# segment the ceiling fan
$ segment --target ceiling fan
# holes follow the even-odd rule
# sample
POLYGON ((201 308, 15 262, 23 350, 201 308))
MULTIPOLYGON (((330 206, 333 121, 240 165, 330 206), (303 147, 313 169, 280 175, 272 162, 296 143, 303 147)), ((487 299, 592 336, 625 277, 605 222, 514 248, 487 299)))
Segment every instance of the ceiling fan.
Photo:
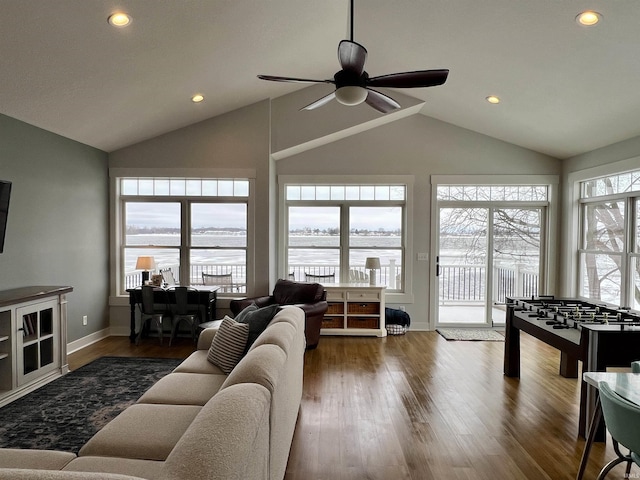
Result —
POLYGON ((350 0, 350 39, 340 41, 338 49, 338 58, 342 69, 336 73, 332 79, 320 80, 264 75, 258 75, 259 79, 272 81, 306 83, 330 83, 336 86, 335 91, 300 109, 303 110, 313 110, 326 104, 335 98, 339 103, 349 106, 357 105, 364 102, 380 112, 385 113, 401 108, 400 104, 390 97, 369 87, 414 88, 437 86, 444 84, 449 73, 449 69, 424 70, 395 73, 380 76, 372 77, 364 70, 367 52, 365 47, 353 41, 354 10, 354 0, 350 0))

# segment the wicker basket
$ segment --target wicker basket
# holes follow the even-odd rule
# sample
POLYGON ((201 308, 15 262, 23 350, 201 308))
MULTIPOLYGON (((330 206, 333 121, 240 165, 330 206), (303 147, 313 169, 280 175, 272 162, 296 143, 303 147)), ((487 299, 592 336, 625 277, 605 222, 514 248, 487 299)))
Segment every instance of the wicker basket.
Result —
POLYGON ((380 303, 373 302, 371 303, 354 303, 350 302, 347 307, 348 313, 351 314, 380 314, 380 303))
POLYGON ((335 303, 329 302, 328 305, 327 314, 343 314, 344 312, 344 303, 340 302, 339 303, 335 303))
POLYGON ((321 329, 322 328, 343 328, 343 317, 324 317, 322 321, 321 329))
POLYGON ((351 317, 347 317, 347 328, 356 328, 371 329, 375 329, 379 328, 379 317, 353 317, 349 316, 351 317))

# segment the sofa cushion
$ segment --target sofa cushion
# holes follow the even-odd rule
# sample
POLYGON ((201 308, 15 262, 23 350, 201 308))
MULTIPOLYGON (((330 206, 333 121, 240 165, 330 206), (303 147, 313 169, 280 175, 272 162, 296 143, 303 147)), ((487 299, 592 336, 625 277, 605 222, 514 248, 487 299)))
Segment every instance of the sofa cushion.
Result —
POLYGON ((301 283, 283 279, 279 279, 274 288, 273 295, 275 303, 283 305, 287 304, 306 303, 311 303, 322 300, 324 295, 324 287, 317 283, 301 283))
POLYGON ((47 470, 25 469, 0 469, 0 480, 144 480, 143 478, 117 474, 111 474, 100 472, 83 472, 63 471, 47 470))
POLYGON ((173 370, 173 372, 198 373, 220 375, 226 375, 218 366, 214 365, 207 360, 209 346, 207 349, 195 351, 173 370))
POLYGON ((244 383, 253 383, 261 385, 266 388, 272 393, 276 386, 278 378, 283 371, 287 355, 281 348, 276 345, 262 345, 253 349, 242 359, 228 376, 220 389, 221 391, 226 388, 232 385, 244 383))
POLYGON ((134 404, 126 409, 94 435, 79 451, 79 456, 106 456, 154 460, 165 460, 175 445, 200 411, 202 407, 189 405, 134 404))
POLYGON ((131 459, 116 457, 87 456, 77 458, 65 466, 64 471, 103 472, 113 474, 127 475, 149 479, 159 478, 165 462, 158 461, 135 459, 131 459))
POLYGON ((245 354, 259 336, 266 328, 274 317, 280 308, 279 304, 273 304, 265 307, 259 308, 252 305, 249 306, 240 312, 235 320, 239 323, 245 323, 249 325, 249 332, 247 342, 245 348, 245 354))
POLYGON ((178 405, 198 405, 203 406, 215 395, 226 378, 224 374, 218 375, 200 373, 191 373, 176 372, 168 374, 157 382, 138 399, 137 403, 167 404, 178 405))
POLYGON ((210 479, 241 480, 269 478, 269 428, 270 394, 264 387, 254 384, 239 384, 222 390, 205 405, 196 419, 182 437, 166 460, 162 474, 156 480, 197 479, 210 479))
POLYGON ((49 450, 32 450, 22 449, 2 448, 0 451, 0 468, 44 469, 59 470, 76 458, 75 454, 68 452, 64 452, 49 450))
POLYGON ((214 337, 207 356, 208 361, 217 366, 226 374, 230 373, 231 371, 240 360, 244 354, 249 332, 249 325, 244 323, 238 323, 233 319, 226 317, 223 320, 217 333, 214 337))
POLYGON ((268 328, 263 332, 253 344, 250 351, 260 345, 271 344, 279 346, 284 352, 288 352, 295 335, 295 328, 291 323, 280 321, 275 323, 270 324, 268 328))

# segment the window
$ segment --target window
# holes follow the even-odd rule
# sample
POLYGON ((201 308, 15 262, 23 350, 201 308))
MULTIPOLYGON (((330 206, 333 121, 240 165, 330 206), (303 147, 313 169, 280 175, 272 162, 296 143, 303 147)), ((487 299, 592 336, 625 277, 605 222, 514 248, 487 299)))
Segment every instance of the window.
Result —
POLYGON ((603 301, 623 307, 640 308, 640 235, 638 231, 640 216, 640 170, 588 180, 581 183, 580 213, 581 231, 579 254, 579 292, 581 296, 594 301, 603 301))
POLYGON ((183 285, 221 284, 220 293, 246 293, 249 180, 243 179, 134 178, 119 178, 121 213, 121 280, 122 290, 140 285, 142 281, 142 272, 135 267, 139 256, 152 256, 155 261, 155 269, 152 273, 158 274, 163 270, 170 269, 177 282, 183 285))
POLYGON ((285 221, 287 234, 284 265, 289 278, 301 281, 318 281, 322 283, 370 283, 369 274, 374 273, 378 285, 386 285, 388 291, 404 291, 405 237, 404 226, 406 222, 407 186, 383 184, 353 185, 333 184, 297 184, 285 186, 285 221), (380 257, 381 269, 370 272, 364 267, 367 257, 380 257))

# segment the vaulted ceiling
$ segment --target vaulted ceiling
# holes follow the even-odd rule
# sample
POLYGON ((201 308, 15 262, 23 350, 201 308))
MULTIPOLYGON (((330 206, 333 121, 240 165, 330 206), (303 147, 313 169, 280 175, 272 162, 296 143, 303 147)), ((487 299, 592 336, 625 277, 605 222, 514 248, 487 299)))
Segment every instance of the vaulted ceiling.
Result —
MULTIPOLYGON (((262 74, 328 79, 339 69, 336 53, 339 41, 348 37, 349 0, 0 0, 0 113, 109 152, 264 99, 284 95, 307 85, 266 82, 255 77, 262 74), (131 25, 120 29, 108 25, 107 17, 116 10, 127 11, 133 18, 131 25), (190 98, 194 93, 202 93, 206 100, 195 105, 190 98)), ((369 50, 366 69, 372 76, 401 71, 442 68, 450 69, 449 79, 444 86, 401 91, 426 102, 419 113, 559 158, 565 158, 640 135, 640 27, 640 3, 636 0, 521 0, 355 0, 354 39, 369 50), (576 14, 588 9, 599 11, 603 20, 594 27, 583 27, 575 21, 576 14), (493 106, 484 100, 489 95, 499 95, 501 103, 493 106)), ((370 108, 365 105, 340 108, 370 108)))

